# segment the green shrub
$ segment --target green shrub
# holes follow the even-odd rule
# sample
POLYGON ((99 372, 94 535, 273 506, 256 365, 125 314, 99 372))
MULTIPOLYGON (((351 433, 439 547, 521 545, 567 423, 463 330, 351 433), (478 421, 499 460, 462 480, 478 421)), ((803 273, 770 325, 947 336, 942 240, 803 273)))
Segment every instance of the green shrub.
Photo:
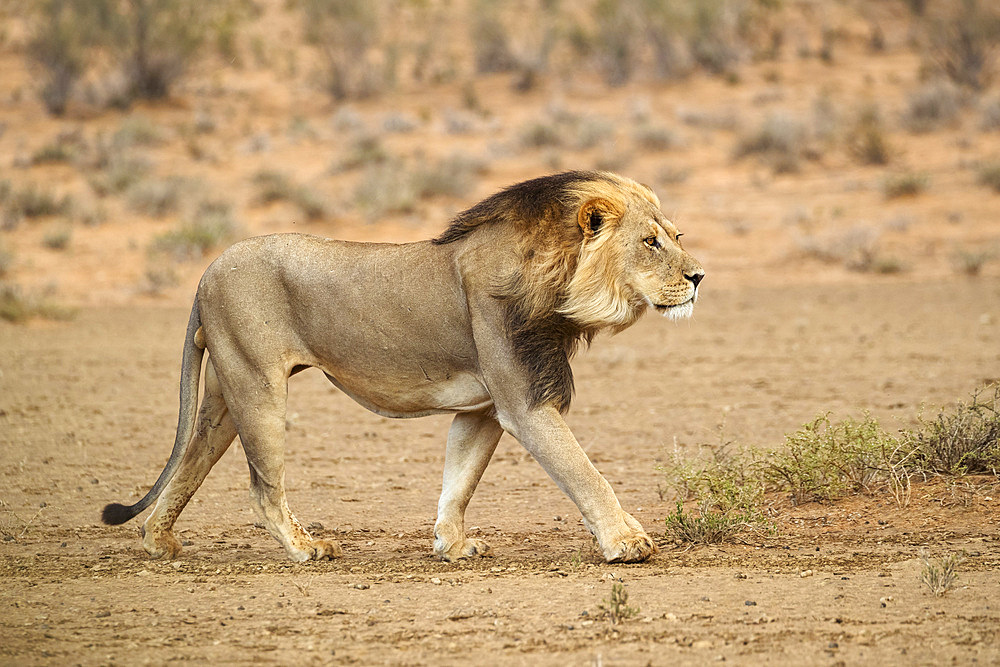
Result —
POLYGON ((664 474, 664 480, 659 489, 661 497, 672 496, 677 499, 677 510, 666 518, 667 535, 672 538, 690 542, 707 543, 726 541, 748 530, 768 530, 772 528, 763 507, 765 486, 758 469, 759 464, 750 453, 731 455, 724 444, 709 460, 691 461, 675 455, 664 465, 659 468, 664 474), (693 500, 697 506, 697 513, 686 512, 681 504, 683 500, 693 500))
POLYGON ((964 553, 955 553, 939 558, 931 559, 925 549, 921 549, 920 554, 922 565, 920 580, 930 591, 934 596, 941 596, 948 592, 958 581, 958 568, 964 560, 964 553))
POLYGON ((863 420, 857 421, 849 418, 838 422, 831 422, 828 415, 822 416, 805 425, 796 433, 786 436, 786 447, 770 452, 762 469, 768 483, 779 489, 790 491, 797 503, 816 499, 831 500, 849 493, 867 492, 872 489, 886 468, 885 464, 899 449, 898 441, 883 431, 876 420, 866 413, 863 420))
POLYGON ((640 610, 636 607, 632 607, 628 605, 628 593, 623 583, 618 582, 612 585, 610 597, 603 602, 599 607, 609 621, 614 625, 619 624, 637 615, 640 610))

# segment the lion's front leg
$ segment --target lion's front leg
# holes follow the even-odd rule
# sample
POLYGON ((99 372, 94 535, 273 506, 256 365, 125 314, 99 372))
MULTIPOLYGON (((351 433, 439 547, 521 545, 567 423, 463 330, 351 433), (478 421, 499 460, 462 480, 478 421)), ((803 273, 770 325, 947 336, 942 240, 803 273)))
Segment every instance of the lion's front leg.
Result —
POLYGON ((563 491, 573 500, 583 515, 586 525, 598 541, 607 562, 641 562, 657 552, 657 547, 636 519, 622 509, 609 483, 594 466, 578 443, 558 411, 551 407, 542 407, 528 411, 512 420, 508 429, 535 458, 563 491))
POLYGON ((438 507, 438 516, 435 526, 434 550, 443 560, 450 561, 487 554, 490 548, 483 540, 466 537, 464 527, 464 517, 467 506, 498 443, 502 430, 498 422, 490 416, 474 413, 463 413, 456 416, 449 431, 446 453, 442 490, 438 507))

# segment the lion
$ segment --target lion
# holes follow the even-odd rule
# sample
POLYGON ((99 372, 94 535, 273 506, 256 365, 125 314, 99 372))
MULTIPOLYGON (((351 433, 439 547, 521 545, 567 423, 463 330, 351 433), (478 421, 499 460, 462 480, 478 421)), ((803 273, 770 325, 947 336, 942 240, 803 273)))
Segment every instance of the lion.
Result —
POLYGON ((402 418, 449 412, 455 415, 447 437, 443 481, 433 539, 434 553, 447 562, 488 553, 488 544, 465 534, 464 512, 504 431, 516 438, 575 503, 608 562, 642 562, 658 550, 639 522, 622 508, 611 487, 588 458, 563 419, 574 393, 570 357, 601 330, 624 331, 650 307, 673 319, 690 316, 705 271, 682 247, 678 229, 666 218, 652 189, 614 173, 573 171, 529 180, 506 188, 457 215, 446 230, 433 240, 402 244, 352 243, 299 234, 279 234, 250 238, 228 248, 206 270, 197 289, 186 332, 181 369, 179 418, 171 456, 150 491, 134 505, 108 504, 101 517, 110 526, 126 522, 156 502, 142 528, 142 545, 153 558, 176 558, 181 547, 171 531, 175 521, 216 462, 239 434, 249 466, 251 502, 260 521, 294 561, 335 558, 343 553, 337 543, 313 537, 290 512, 283 484, 287 378, 313 366, 355 401, 381 416, 402 418), (204 352, 204 398, 196 411, 204 352))

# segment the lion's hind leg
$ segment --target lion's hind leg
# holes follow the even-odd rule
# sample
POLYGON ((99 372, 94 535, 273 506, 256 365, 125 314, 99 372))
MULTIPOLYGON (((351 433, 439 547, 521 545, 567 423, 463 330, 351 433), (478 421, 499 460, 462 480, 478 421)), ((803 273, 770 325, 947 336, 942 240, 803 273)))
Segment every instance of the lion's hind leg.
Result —
POLYGON ((456 416, 449 431, 442 488, 434 531, 435 536, 434 547, 435 553, 444 560, 451 561, 489 553, 490 548, 483 540, 466 537, 464 526, 465 511, 503 432, 499 424, 493 417, 480 414, 464 413, 456 416))
POLYGON ((342 552, 338 544, 330 541, 315 539, 304 529, 289 509, 285 492, 284 443, 285 445, 287 377, 267 377, 251 365, 235 369, 230 364, 222 378, 239 430, 242 445, 248 462, 250 475, 250 495, 254 511, 268 532, 279 542, 294 561, 319 560, 339 557, 342 552))
POLYGON ((200 407, 195 431, 179 467, 165 488, 142 528, 144 549, 154 558, 173 558, 179 554, 181 547, 172 532, 172 528, 179 515, 211 470, 235 439, 237 429, 229 412, 213 365, 209 359, 205 372, 205 395, 200 407))

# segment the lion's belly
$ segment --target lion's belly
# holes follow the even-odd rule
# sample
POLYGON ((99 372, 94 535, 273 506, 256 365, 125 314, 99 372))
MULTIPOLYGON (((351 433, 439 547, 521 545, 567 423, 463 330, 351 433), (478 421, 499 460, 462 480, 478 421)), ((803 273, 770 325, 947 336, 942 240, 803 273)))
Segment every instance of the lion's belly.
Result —
POLYGON ((474 374, 466 372, 457 372, 435 379, 422 373, 421 377, 363 378, 341 373, 333 375, 328 372, 327 376, 330 381, 362 406, 378 414, 389 417, 416 417, 438 413, 467 412, 483 410, 492 406, 492 399, 486 388, 474 374))

